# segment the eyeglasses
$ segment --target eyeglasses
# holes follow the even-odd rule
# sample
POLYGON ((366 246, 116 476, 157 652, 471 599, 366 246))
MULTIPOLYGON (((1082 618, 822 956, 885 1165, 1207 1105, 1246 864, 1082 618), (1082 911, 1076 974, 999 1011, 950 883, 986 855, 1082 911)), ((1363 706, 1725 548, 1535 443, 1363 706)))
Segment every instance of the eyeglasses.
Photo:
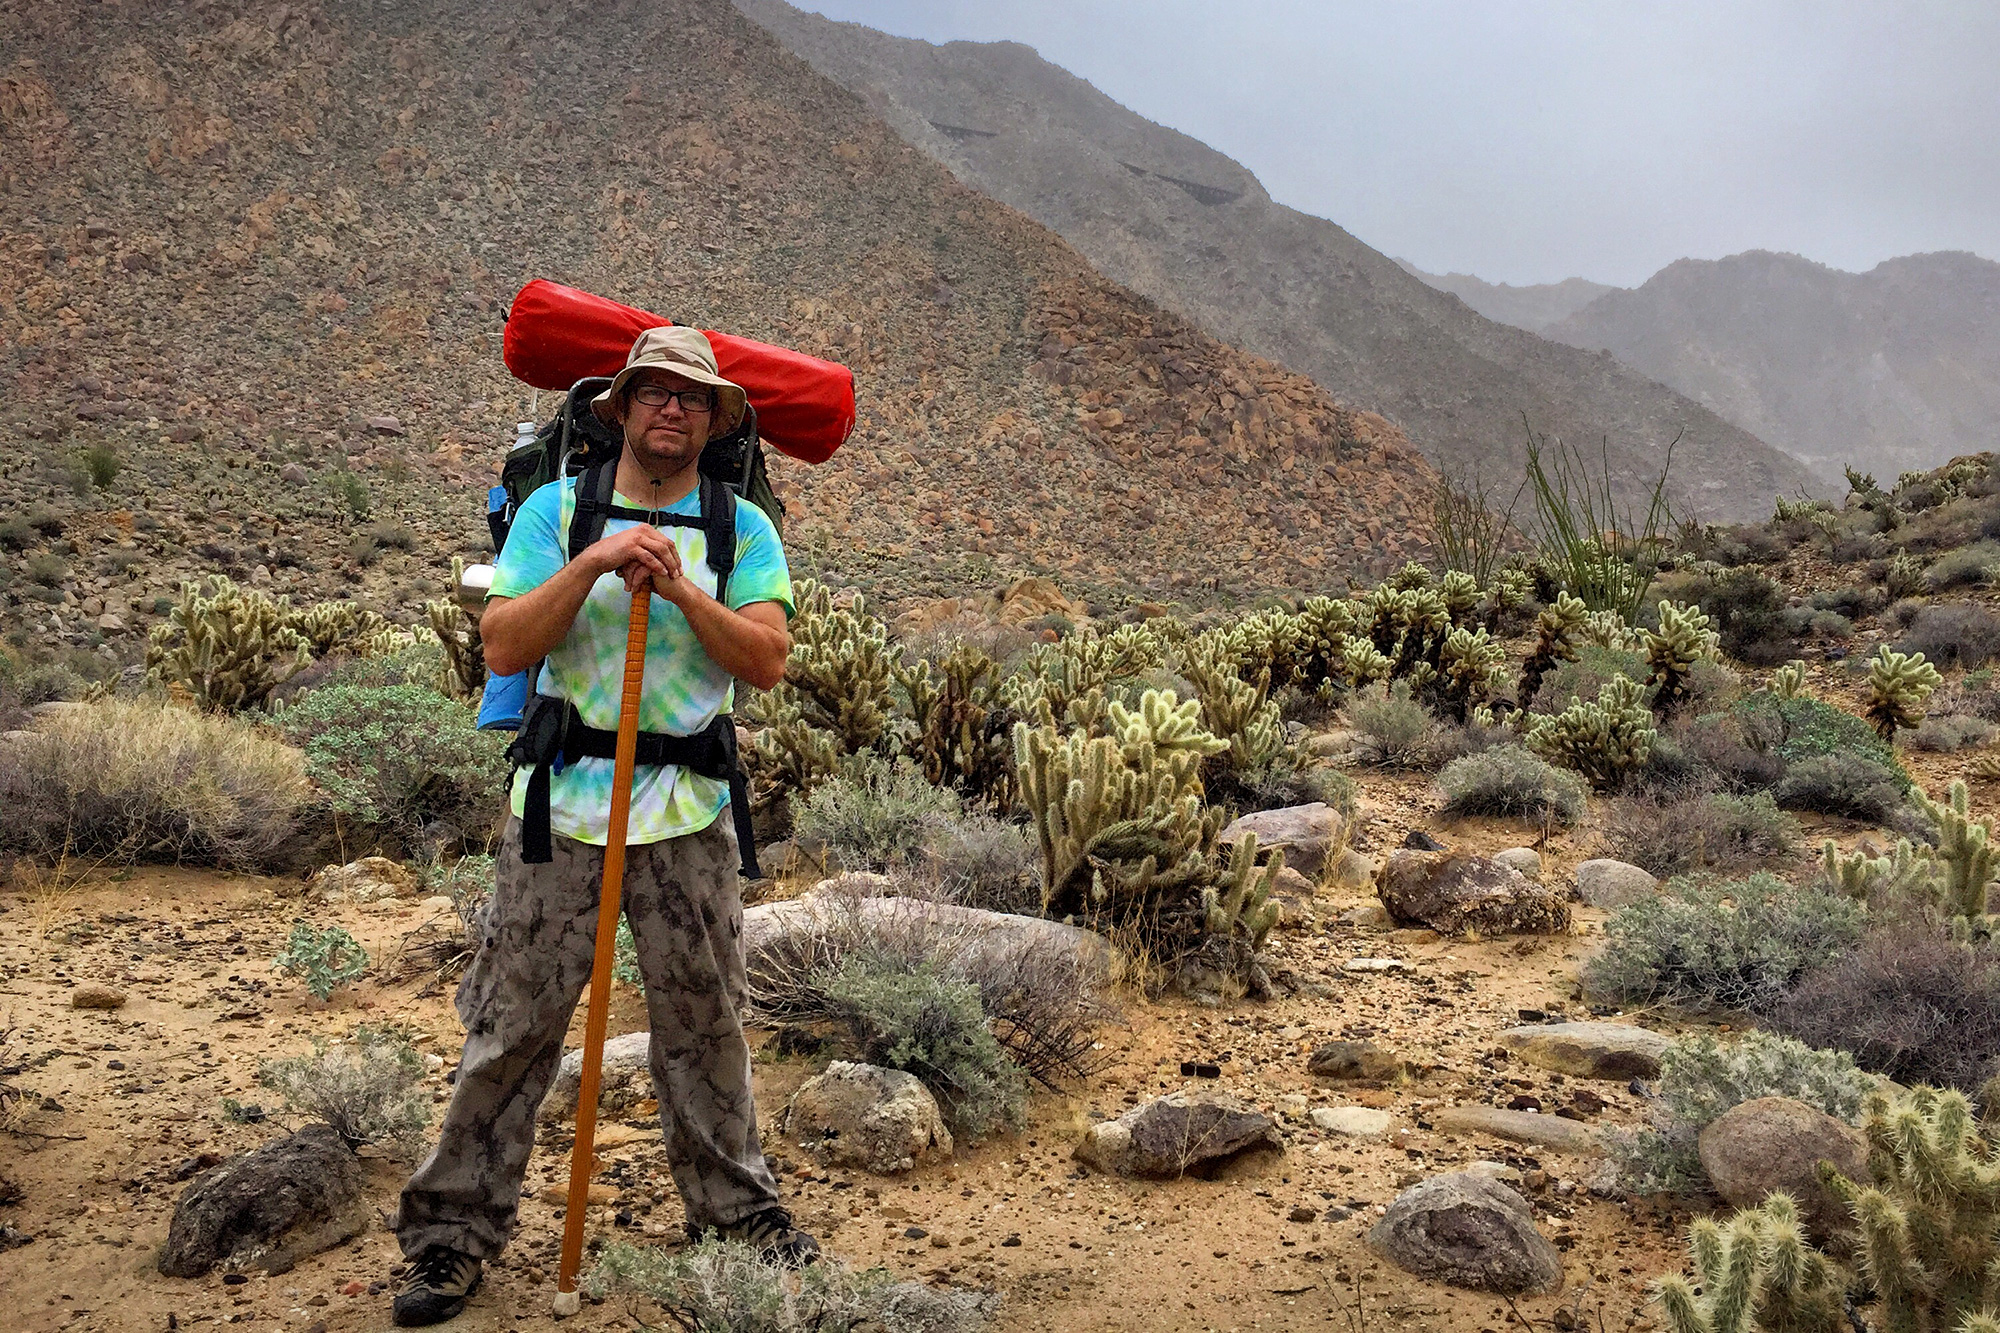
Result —
POLYGON ((662 385, 649 383, 636 386, 631 392, 632 398, 639 403, 655 408, 663 407, 676 399, 683 411, 692 414, 708 413, 715 407, 715 393, 707 387, 672 389, 662 385))

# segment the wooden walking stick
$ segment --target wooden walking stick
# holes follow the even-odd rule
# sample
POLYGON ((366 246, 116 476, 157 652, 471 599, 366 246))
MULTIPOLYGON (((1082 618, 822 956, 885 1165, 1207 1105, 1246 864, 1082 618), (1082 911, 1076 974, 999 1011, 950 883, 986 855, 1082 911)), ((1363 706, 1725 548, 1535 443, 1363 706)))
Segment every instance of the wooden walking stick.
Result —
POLYGON ((589 1185, 594 1163, 594 1141, 609 996, 622 891, 652 587, 649 578, 633 596, 616 737, 612 793, 588 1007, 563 1239, 560 1253, 555 1311, 559 1314, 575 1314, 581 1308, 576 1286, 582 1254, 589 1185))

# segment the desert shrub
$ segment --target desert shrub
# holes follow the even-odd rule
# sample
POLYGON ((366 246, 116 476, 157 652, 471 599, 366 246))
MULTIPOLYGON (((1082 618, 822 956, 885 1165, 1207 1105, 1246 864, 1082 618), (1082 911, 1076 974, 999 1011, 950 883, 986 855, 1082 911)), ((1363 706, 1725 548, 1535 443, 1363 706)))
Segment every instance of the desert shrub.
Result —
POLYGON ((1939 753, 1951 753, 1966 748, 1984 745, 1991 741, 1996 733, 1995 725, 1980 718, 1958 715, 1940 716, 1933 714, 1920 723, 1910 735, 1908 742, 1914 749, 1939 753))
POLYGON ((1975 603, 1926 604, 1919 609, 1897 646, 1904 653, 1920 653, 1938 667, 1959 666, 1970 670, 1982 667, 2000 655, 2000 618, 1975 603))
POLYGON ((1948 684, 1935 693, 1929 701, 1929 715, 1934 718, 1942 716, 1963 716, 2000 724, 2000 689, 1995 689, 1995 673, 1989 669, 1973 671, 1961 679, 1948 684))
POLYGON ((397 519, 385 519, 372 524, 367 534, 378 546, 406 552, 413 550, 417 540, 415 531, 406 523, 397 519))
POLYGON ((2000 543, 1983 541, 1948 552, 1925 568, 1923 576, 1925 585, 1934 592, 1984 583, 1996 565, 2000 565, 2000 543))
POLYGON ((1577 643, 1575 657, 1558 665, 1544 676, 1529 706, 1531 712, 1544 715, 1558 714, 1579 699, 1594 698, 1604 685, 1621 674, 1636 680, 1645 678, 1647 666, 1644 656, 1634 650, 1609 648, 1593 643, 1577 643))
POLYGON ((1435 782, 1446 798, 1446 812, 1469 815, 1520 816, 1566 825, 1574 824, 1584 813, 1586 794, 1584 783, 1574 774, 1555 768, 1518 745, 1503 745, 1452 761, 1441 771, 1435 782))
POLYGON ((365 519, 371 510, 371 497, 366 482, 359 476, 349 471, 341 470, 326 475, 324 479, 329 491, 343 503, 354 519, 365 519))
POLYGON ((988 1027, 979 988, 965 980, 946 976, 930 965, 909 969, 896 960, 858 952, 850 955, 819 983, 868 1062, 914 1074, 933 1092, 954 1130, 979 1139, 998 1124, 1018 1124, 1026 1103, 1026 1080, 988 1027))
POLYGON ((1040 877, 1039 848, 1031 829, 976 811, 939 824, 921 850, 916 869, 920 875, 936 885, 945 899, 968 907, 1027 915, 1040 914, 1040 877))
POLYGON ((826 779, 793 804, 793 835, 820 843, 843 869, 885 871, 908 867, 942 827, 959 815, 962 801, 953 790, 934 786, 911 764, 875 764, 857 774, 843 774, 826 779))
POLYGON ((1406 682, 1398 682, 1389 687, 1374 686, 1356 695, 1345 708, 1346 721, 1363 744, 1372 763, 1395 768, 1424 768, 1433 761, 1433 747, 1438 725, 1428 710, 1413 698, 1406 682))
POLYGON ((1771 793, 1779 808, 1838 816, 1878 825, 1892 824, 1905 802, 1906 789, 1898 775, 1861 755, 1837 754, 1808 759, 1791 765, 1771 793))
POLYGON ((79 700, 88 688, 88 683, 82 675, 62 662, 41 662, 23 669, 13 682, 23 705, 29 707, 45 702, 79 700))
POLYGON ((1864 912, 1862 905, 1816 887, 1796 888, 1772 875, 1760 873, 1741 881, 1673 879, 1656 895, 1619 910, 1605 925, 1605 946, 1585 967, 1584 980, 1592 992, 1627 1003, 1664 1003, 1759 1012, 1774 1006, 1807 971, 1845 952, 1861 934, 1864 912))
POLYGON ((1614 1139, 1613 1145, 1629 1187, 1643 1193, 1684 1190, 1700 1184, 1704 1177, 1696 1152, 1697 1137, 1706 1126, 1740 1103, 1774 1095, 1800 1101, 1849 1124, 1859 1120, 1863 1099, 1874 1083, 1844 1050, 1817 1050, 1791 1038, 1753 1030, 1726 1042, 1704 1033, 1678 1037, 1662 1057, 1656 1096, 1649 1113, 1654 1126, 1629 1139, 1614 1139))
POLYGON ((1811 614, 1806 626, 1809 632, 1820 637, 1842 642, 1851 639, 1854 633, 1854 625, 1848 617, 1832 611, 1822 611, 1811 614))
POLYGON ((1728 656, 1753 665, 1770 665, 1795 656, 1796 630, 1786 614, 1786 597, 1783 587, 1756 569, 1735 568, 1722 571, 1698 597, 1700 607, 1710 615, 1721 638, 1722 649, 1728 656))
POLYGON ((101 491, 110 489, 122 469, 122 461, 117 451, 110 445, 100 442, 89 446, 82 451, 81 460, 85 471, 94 487, 101 491))
POLYGON ((119 861, 162 860, 249 869, 273 869, 313 798, 301 755, 245 721, 144 701, 108 701, 49 713, 0 746, 0 799, 9 813, 0 823, 0 844, 43 857, 68 854, 119 861))
POLYGON ((1769 861, 1792 851, 1799 831, 1796 822, 1777 808, 1768 794, 1705 793, 1674 800, 1642 796, 1609 802, 1603 816, 1604 838, 1616 855, 1662 878, 1689 873, 1702 868, 1735 869, 1769 861))
POLYGON ((896 1280, 884 1267, 857 1271, 829 1257, 793 1275, 773 1265, 751 1245, 712 1237, 679 1252, 622 1244, 608 1245, 585 1285, 596 1296, 630 1292, 656 1303, 683 1333, 856 1333, 863 1329, 885 1333, 978 1333, 1000 1303, 996 1294, 956 1288, 935 1289, 918 1282, 896 1280))
POLYGON ((1894 774, 1900 783, 1906 780, 1890 746, 1877 736, 1863 719, 1804 694, 1785 700, 1767 692, 1756 692, 1737 701, 1729 711, 1742 725, 1745 734, 1789 765, 1817 757, 1843 754, 1861 757, 1894 774))
POLYGON ((1817 592, 1810 597, 1809 604, 1815 611, 1831 611, 1851 619, 1867 616, 1882 608, 1883 597, 1879 589, 1865 588, 1855 585, 1844 585, 1838 588, 1817 592))
POLYGON ((30 582, 54 589, 67 579, 69 572, 66 562, 55 553, 45 552, 30 558, 25 564, 25 573, 30 582))
POLYGON ((0 521, 0 550, 16 553, 26 550, 38 540, 38 536, 32 524, 23 516, 14 515, 0 521))
POLYGON ((371 960, 361 944, 343 928, 336 926, 316 929, 305 921, 295 923, 284 949, 273 960, 273 970, 281 975, 299 978, 318 999, 326 1001, 336 988, 365 974, 371 960))
POLYGON ((280 713, 276 723, 282 733, 305 750, 308 775, 327 794, 337 815, 414 841, 434 821, 452 825, 476 842, 502 813, 500 803, 511 769, 504 756, 506 736, 478 730, 473 708, 424 685, 402 684, 381 686, 329 685, 315 689, 280 713))
POLYGON ((278 1094, 291 1114, 327 1124, 351 1147, 382 1141, 411 1144, 430 1120, 430 1098, 417 1087, 424 1073, 422 1059, 410 1042, 393 1032, 362 1024, 347 1041, 331 1043, 315 1036, 312 1053, 259 1063, 258 1083, 278 1094))
POLYGON ((1765 737, 1746 728, 1743 720, 1728 712, 1701 716, 1681 725, 1669 739, 1700 775, 1717 786, 1738 792, 1764 790, 1778 783, 1786 770, 1785 760, 1771 751, 1765 737))
MULTIPOLYGON (((1282 760, 1239 772, 1221 772, 1206 781, 1206 795, 1211 804, 1221 805, 1239 815, 1319 801, 1351 815, 1355 807, 1354 782, 1337 769, 1300 764, 1282 760)), ((1440 727, 1439 736, 1460 729, 1440 727)))
POLYGON ((1907 911, 1885 915, 1851 952, 1815 967, 1772 1014, 1772 1026, 1810 1044, 1838 1046, 1852 1052, 1861 1066, 1905 1084, 1926 1083, 1972 1092, 2000 1069, 2000 951, 1990 942, 1975 944, 1956 941, 1946 923, 1921 912, 1907 911))

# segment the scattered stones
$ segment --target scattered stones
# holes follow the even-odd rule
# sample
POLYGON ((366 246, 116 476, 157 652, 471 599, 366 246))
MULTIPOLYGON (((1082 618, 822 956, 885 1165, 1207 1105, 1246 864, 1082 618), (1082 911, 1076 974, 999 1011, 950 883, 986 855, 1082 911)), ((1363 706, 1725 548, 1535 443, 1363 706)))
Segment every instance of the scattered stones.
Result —
POLYGON ((861 1168, 880 1175, 912 1170, 920 1162, 950 1158, 954 1143, 933 1095, 915 1075, 866 1064, 837 1061, 797 1090, 784 1119, 787 1134, 825 1163, 861 1168))
POLYGON ((200 1277, 220 1262, 235 1268, 254 1266, 276 1275, 290 1270, 298 1261, 363 1233, 373 1217, 361 1196, 364 1174, 358 1159, 330 1127, 315 1123, 292 1136, 238 1156, 196 1179, 180 1197, 158 1263, 159 1272, 169 1277, 200 1277))
POLYGON ((1308 1072, 1316 1076, 1345 1081, 1383 1081, 1395 1078, 1402 1073, 1404 1065, 1401 1059, 1367 1041, 1341 1040, 1321 1045, 1312 1054, 1308 1063, 1308 1072))
POLYGON ((362 904, 396 898, 415 898, 420 887, 416 876, 399 862, 380 856, 370 856, 339 866, 327 866, 312 877, 311 888, 328 905, 347 903, 362 904))
POLYGON ((1338 919, 1341 924, 1366 929, 1388 929, 1393 927, 1394 922, 1380 902, 1376 901, 1362 904, 1342 912, 1338 919))
POLYGON ((1339 838, 1344 822, 1340 813, 1321 801, 1308 804, 1256 812, 1238 818, 1223 829, 1219 839, 1222 844, 1233 844, 1249 834, 1256 834, 1259 851, 1282 851, 1287 866, 1309 877, 1317 877, 1325 868, 1330 851, 1339 838))
POLYGON ((1814 1238, 1824 1240, 1849 1223, 1848 1209, 1818 1178, 1818 1162, 1826 1161, 1851 1180, 1868 1181, 1868 1144, 1862 1132, 1813 1107, 1786 1097, 1763 1097, 1736 1105, 1703 1129, 1697 1141, 1698 1157, 1717 1194, 1734 1207, 1756 1206, 1771 1190, 1785 1190, 1798 1202, 1802 1222, 1814 1238))
POLYGON ((1530 880, 1540 881, 1542 872, 1541 856, 1535 849, 1527 847, 1515 847, 1496 853, 1491 859, 1497 864, 1509 867, 1530 880))
POLYGON ((1378 893, 1387 911, 1399 924, 1425 926, 1453 936, 1476 930, 1483 934, 1550 933, 1568 929, 1571 909, 1555 892, 1492 860, 1463 853, 1399 851, 1392 853, 1379 879, 1378 893))
POLYGON ((1586 905, 1603 910, 1612 910, 1649 898, 1657 892, 1658 880, 1645 870, 1625 862, 1609 858, 1585 861, 1576 868, 1576 884, 1578 895, 1586 905))
POLYGON ((1359 890, 1372 884, 1377 868, 1374 860, 1351 847, 1343 849, 1332 858, 1325 877, 1331 887, 1344 890, 1359 890))
POLYGON ((87 984, 76 987, 70 994, 71 1008, 78 1009, 113 1010, 124 1007, 128 998, 125 992, 109 986, 87 984))
POLYGON ((1434 1123, 1444 1132, 1485 1135, 1506 1140, 1545 1147, 1557 1152, 1580 1153, 1602 1153, 1605 1147, 1597 1132, 1577 1122, 1556 1116, 1477 1105, 1461 1105, 1442 1109, 1434 1114, 1434 1123))
POLYGON ((1371 1247, 1411 1273, 1455 1287, 1511 1294, 1560 1290, 1563 1280, 1561 1261, 1553 1246, 1537 1232, 1525 1199, 1509 1187, 1474 1172, 1457 1172, 1428 1179, 1399 1195, 1367 1237, 1371 1247))
POLYGON ((1314 1108, 1309 1115, 1310 1123, 1323 1131, 1348 1137, 1367 1139, 1380 1138, 1388 1133, 1394 1122, 1393 1114, 1385 1110, 1350 1105, 1346 1106, 1314 1108))
MULTIPOLYGON (((609 1039, 604 1046, 599 1102, 600 1109, 621 1109, 653 1095, 649 1069, 650 1032, 641 1031, 609 1039)), ((575 1114, 581 1080, 583 1051, 578 1047, 565 1053, 538 1113, 542 1121, 557 1121, 575 1114)))
POLYGON ((1222 1095, 1175 1093, 1143 1104, 1116 1118, 1092 1125, 1075 1151, 1076 1160, 1116 1175, 1158 1178, 1209 1177, 1237 1160, 1254 1153, 1282 1153, 1283 1141, 1271 1119, 1222 1095))
POLYGON ((1499 1044, 1531 1063, 1553 1071, 1577 1077, 1623 1081, 1633 1078, 1654 1078, 1660 1073, 1660 1061, 1671 1044, 1669 1036, 1633 1025, 1605 1022, 1569 1022, 1516 1027, 1500 1033, 1499 1044))

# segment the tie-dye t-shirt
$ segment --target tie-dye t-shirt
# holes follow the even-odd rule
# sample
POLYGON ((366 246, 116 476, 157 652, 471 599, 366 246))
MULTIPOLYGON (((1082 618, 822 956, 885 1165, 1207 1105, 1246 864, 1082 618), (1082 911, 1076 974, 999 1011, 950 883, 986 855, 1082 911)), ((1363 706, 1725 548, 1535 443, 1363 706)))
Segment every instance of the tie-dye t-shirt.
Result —
MULTIPOLYGON (((594 583, 567 637, 551 652, 536 684, 539 692, 573 700, 587 725, 608 730, 617 728, 631 600, 617 574, 605 574, 594 583)), ((733 678, 707 655, 682 612, 655 594, 649 612, 647 662, 641 701, 640 730, 684 735, 697 732, 733 703, 733 678)), ((575 477, 540 487, 519 509, 496 567, 490 596, 517 598, 556 575, 567 561, 567 534, 575 503, 575 477)), ((713 822, 728 802, 728 785, 673 766, 641 767, 636 772, 628 836, 633 845, 699 832, 713 822)), ((757 602, 781 602, 790 616, 794 606, 785 554, 767 514, 751 503, 736 504, 736 558, 725 601, 732 610, 757 602)), ((583 758, 551 777, 550 826, 556 834, 599 846, 607 842, 614 760, 583 758)), ((699 526, 668 526, 661 530, 676 543, 685 573, 712 596, 716 577, 706 560, 706 537, 699 526)), ((687 517, 699 516, 698 488, 664 512, 687 517)), ((523 815, 528 771, 517 772, 512 794, 512 813, 523 815)), ((606 536, 636 525, 636 521, 608 518, 606 536)), ((620 494, 614 502, 621 507, 644 507, 620 494)))

